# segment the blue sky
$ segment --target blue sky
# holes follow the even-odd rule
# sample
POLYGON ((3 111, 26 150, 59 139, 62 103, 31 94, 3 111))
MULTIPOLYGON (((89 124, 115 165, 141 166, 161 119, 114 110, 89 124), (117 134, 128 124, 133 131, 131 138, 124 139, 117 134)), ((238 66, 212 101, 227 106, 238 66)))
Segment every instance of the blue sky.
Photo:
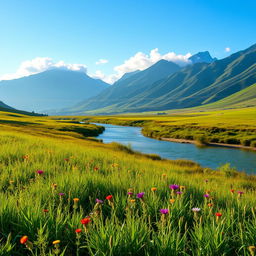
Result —
MULTIPOLYGON (((140 62, 145 62, 145 55, 135 55, 139 52, 149 56, 151 50, 158 48, 161 56, 173 51, 177 55, 193 54, 199 51, 209 50, 212 55, 218 58, 223 58, 234 52, 248 47, 256 42, 256 35, 255 31, 256 23, 256 0, 233 1, 227 0, 160 0, 156 1, 144 0, 42 0, 30 0, 1 0, 0 5, 0 77, 17 72, 21 64, 25 61, 30 61, 38 57, 47 57, 49 62, 59 63, 58 65, 81 64, 87 66, 88 74, 94 74, 97 70, 99 77, 103 74, 108 75, 130 71, 134 68, 140 68, 140 62), (99 59, 108 60, 106 64, 95 65, 99 59), (125 65, 121 65, 132 56, 137 56, 125 65), (229 52, 224 51, 227 47, 231 48, 229 52)), ((25 66, 33 70, 33 65, 29 62, 25 66)), ((141 69, 148 64, 142 63, 141 69)))

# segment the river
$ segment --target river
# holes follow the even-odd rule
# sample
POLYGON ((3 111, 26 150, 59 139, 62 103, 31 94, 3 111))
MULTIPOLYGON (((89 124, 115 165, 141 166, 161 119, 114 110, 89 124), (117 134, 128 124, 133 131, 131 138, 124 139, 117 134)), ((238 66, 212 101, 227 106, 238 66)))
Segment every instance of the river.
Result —
POLYGON ((130 145, 132 149, 144 153, 150 153, 157 154, 163 158, 170 159, 188 159, 196 162, 205 167, 209 167, 215 169, 224 164, 229 163, 239 171, 244 171, 249 174, 256 174, 256 153, 248 150, 224 147, 214 146, 198 147, 193 144, 178 143, 158 140, 143 136, 141 132, 141 128, 104 124, 97 124, 105 127, 105 131, 96 138, 102 139, 104 143, 117 142, 126 145, 130 145))

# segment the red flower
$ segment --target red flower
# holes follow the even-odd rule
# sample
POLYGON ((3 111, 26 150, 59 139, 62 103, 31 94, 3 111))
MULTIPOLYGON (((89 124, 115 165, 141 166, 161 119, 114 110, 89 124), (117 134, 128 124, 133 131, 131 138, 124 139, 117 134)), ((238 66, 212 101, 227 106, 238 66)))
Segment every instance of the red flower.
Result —
POLYGON ((44 214, 45 213, 49 212, 49 210, 47 209, 43 209, 44 214))
POLYGON ((114 197, 112 195, 108 195, 106 198, 108 200, 110 200, 114 197))
POLYGON ((214 214, 218 217, 221 217, 222 215, 222 213, 218 212, 214 214))
POLYGON ((82 229, 77 229, 76 228, 75 233, 81 233, 82 231, 82 229))
POLYGON ((236 190, 232 189, 230 191, 231 193, 235 193, 233 192, 236 190))
POLYGON ((83 225, 87 226, 85 225, 88 225, 91 220, 90 218, 85 218, 80 221, 83 225))
POLYGON ((26 243, 28 240, 28 236, 23 236, 22 238, 21 236, 20 243, 22 244, 26 244, 26 243))

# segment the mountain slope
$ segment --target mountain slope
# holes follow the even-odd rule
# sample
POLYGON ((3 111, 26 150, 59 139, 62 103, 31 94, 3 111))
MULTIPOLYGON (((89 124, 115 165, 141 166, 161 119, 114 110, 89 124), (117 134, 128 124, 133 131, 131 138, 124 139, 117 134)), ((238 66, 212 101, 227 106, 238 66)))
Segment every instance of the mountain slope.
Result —
POLYGON ((225 98, 221 100, 200 107, 203 109, 223 109, 236 108, 255 107, 256 105, 256 83, 244 89, 225 98))
MULTIPOLYGON (((77 113, 99 114, 129 112, 153 111, 182 108, 187 108, 206 104, 218 101, 248 87, 256 82, 256 45, 253 46, 243 51, 238 52, 228 57, 221 60, 217 60, 211 63, 198 63, 186 67, 176 72, 161 80, 156 81, 151 84, 138 89, 136 94, 130 95, 129 92, 123 94, 122 88, 128 85, 124 79, 122 87, 117 88, 118 94, 112 93, 113 98, 103 97, 99 96, 95 98, 95 102, 100 102, 100 104, 91 104, 91 98, 88 102, 90 103, 81 107, 77 113), (127 94, 127 97, 122 96, 127 94)), ((134 75, 128 79, 134 79, 134 75)), ((115 90, 115 86, 111 89, 115 90)), ((152 70, 151 75, 154 75, 152 70)))
POLYGON ((94 79, 88 76, 84 73, 74 71, 54 69, 37 74, 13 80, 0 81, 0 93, 1 99, 9 105, 16 107, 14 108, 23 109, 29 111, 42 111, 47 109, 51 109, 67 107, 75 104, 80 101, 93 96, 99 93, 109 86, 105 83, 103 81, 94 79))
POLYGON ((180 67, 175 63, 164 60, 160 60, 160 61, 153 65, 147 69, 139 72, 135 71, 132 75, 128 73, 122 80, 122 78, 95 97, 85 101, 70 109, 65 111, 72 112, 78 112, 86 110, 90 110, 105 107, 109 105, 115 104, 121 101, 125 101, 138 95, 149 89, 149 87, 153 83, 166 77, 180 70, 180 67))

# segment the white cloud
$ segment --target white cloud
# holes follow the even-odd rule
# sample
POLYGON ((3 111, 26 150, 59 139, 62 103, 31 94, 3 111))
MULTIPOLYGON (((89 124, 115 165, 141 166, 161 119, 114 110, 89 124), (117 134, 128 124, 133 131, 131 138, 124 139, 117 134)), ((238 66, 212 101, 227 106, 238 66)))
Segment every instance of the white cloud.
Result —
POLYGON ((6 74, 1 77, 0 76, 0 80, 9 80, 14 79, 39 73, 48 70, 56 68, 83 72, 87 73, 87 67, 83 64, 66 64, 64 61, 54 62, 52 58, 46 57, 38 57, 31 60, 28 60, 21 63, 21 64, 15 73, 10 74, 6 74))
POLYGON ((151 50, 149 54, 144 54, 146 53, 140 52, 136 53, 135 55, 124 61, 124 63, 118 66, 114 67, 114 69, 115 73, 110 75, 105 75, 100 71, 99 70, 95 72, 96 73, 92 75, 92 77, 101 79, 104 81, 112 84, 120 78, 126 73, 138 70, 143 70, 149 67, 157 62, 162 59, 166 60, 171 61, 181 66, 185 66, 191 63, 189 59, 191 56, 190 52, 184 55, 179 55, 173 52, 169 52, 165 54, 160 54, 158 48, 156 48, 151 50))
POLYGON ((105 64, 109 62, 107 59, 106 59, 100 59, 95 63, 96 65, 105 64))
POLYGON ((231 50, 231 48, 230 47, 226 47, 225 50, 225 52, 230 52, 231 50))

